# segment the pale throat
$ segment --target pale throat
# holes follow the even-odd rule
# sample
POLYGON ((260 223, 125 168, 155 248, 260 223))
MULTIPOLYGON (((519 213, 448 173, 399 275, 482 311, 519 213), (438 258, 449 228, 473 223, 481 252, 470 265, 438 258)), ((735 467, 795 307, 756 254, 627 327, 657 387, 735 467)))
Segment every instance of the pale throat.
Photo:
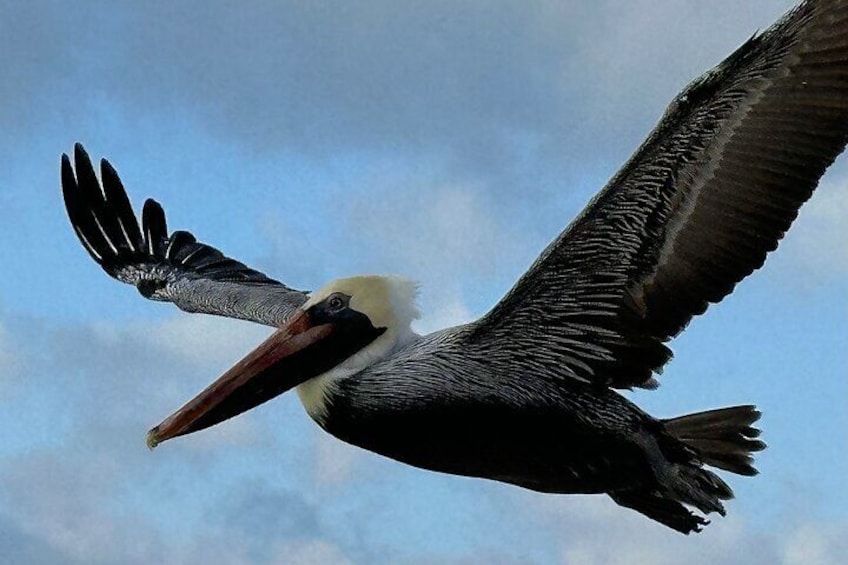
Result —
POLYGON ((311 418, 322 426, 330 414, 332 393, 337 383, 346 378, 354 378, 358 373, 388 357, 393 353, 417 337, 408 325, 400 329, 398 328, 391 329, 335 367, 298 385, 296 391, 304 408, 311 418))

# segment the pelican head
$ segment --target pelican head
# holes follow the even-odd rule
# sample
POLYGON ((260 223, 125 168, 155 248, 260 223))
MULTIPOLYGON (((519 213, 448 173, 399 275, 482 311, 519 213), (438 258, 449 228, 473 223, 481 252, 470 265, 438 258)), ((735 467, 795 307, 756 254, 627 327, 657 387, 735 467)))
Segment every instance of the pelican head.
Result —
POLYGON ((349 377, 387 356, 414 336, 410 323, 420 316, 415 304, 417 285, 400 277, 368 275, 335 280, 314 293, 276 332, 197 396, 149 432, 148 444, 151 448, 170 438, 194 432, 216 424, 261 404, 295 387, 308 413, 320 423, 326 414, 325 391, 337 379, 349 377))
POLYGON ((409 333, 411 322, 421 316, 415 302, 418 291, 416 283, 400 277, 392 276, 366 275, 339 279, 331 282, 311 294, 308 300, 300 309, 306 311, 317 308, 322 304, 339 307, 344 304, 348 310, 366 316, 374 327, 385 328, 387 333, 396 335, 400 338, 409 333))

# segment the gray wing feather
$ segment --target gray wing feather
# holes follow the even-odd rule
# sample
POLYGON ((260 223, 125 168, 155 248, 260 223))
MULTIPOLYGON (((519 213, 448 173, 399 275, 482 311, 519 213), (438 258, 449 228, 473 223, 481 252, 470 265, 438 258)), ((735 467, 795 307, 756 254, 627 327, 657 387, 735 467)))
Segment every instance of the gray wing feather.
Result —
POLYGON ((135 286, 144 297, 154 300, 172 302, 182 310, 212 314, 253 321, 272 326, 279 326, 291 312, 306 300, 306 293, 292 289, 198 241, 189 232, 179 231, 168 234, 165 215, 160 205, 150 198, 145 202, 140 226, 124 188, 114 168, 105 160, 101 161, 101 186, 88 155, 80 144, 75 145, 73 168, 67 155, 62 156, 62 188, 67 211, 74 231, 92 258, 112 277, 135 286))
POLYGON ((585 210, 547 249, 494 310, 462 331, 466 349, 483 351, 492 361, 516 370, 539 369, 547 374, 566 375, 588 383, 621 388, 657 386, 653 377, 671 356, 664 343, 683 329, 691 319, 731 292, 737 283, 762 265, 768 252, 773 251, 828 167, 848 141, 848 0, 804 2, 760 36, 754 36, 717 67, 692 83, 674 100, 648 139, 585 210), (499 346, 506 341, 518 342, 505 349, 499 346))

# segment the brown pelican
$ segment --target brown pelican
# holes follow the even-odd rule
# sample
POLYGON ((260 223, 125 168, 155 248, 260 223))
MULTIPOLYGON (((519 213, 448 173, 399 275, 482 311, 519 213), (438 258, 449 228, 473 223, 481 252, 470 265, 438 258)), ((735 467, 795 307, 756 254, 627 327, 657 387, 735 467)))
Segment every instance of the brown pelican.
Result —
POLYGON ((162 207, 147 199, 139 225, 117 173, 107 161, 101 161, 100 181, 83 147, 76 145, 73 168, 67 154, 62 157, 62 185, 70 221, 83 246, 109 275, 136 287, 145 298, 175 303, 181 309, 250 320, 278 328, 265 342, 148 434, 149 446, 214 425, 294 388, 310 416, 326 431, 349 443, 424 469, 496 480, 547 493, 606 493, 617 502, 683 533, 701 530, 709 513, 722 513, 733 491, 707 466, 745 475, 755 475, 751 453, 764 448, 753 425, 760 415, 752 406, 738 406, 661 420, 644 413, 615 389, 655 388, 655 376, 671 356, 666 343, 766 260, 830 164, 844 148, 848 133, 848 0, 808 0, 763 33, 753 37, 676 97, 643 145, 569 227, 555 239, 501 301, 477 321, 422 336, 413 333, 415 285, 399 278, 368 276, 337 280, 310 294, 290 288, 200 242, 185 230, 168 233, 162 207))

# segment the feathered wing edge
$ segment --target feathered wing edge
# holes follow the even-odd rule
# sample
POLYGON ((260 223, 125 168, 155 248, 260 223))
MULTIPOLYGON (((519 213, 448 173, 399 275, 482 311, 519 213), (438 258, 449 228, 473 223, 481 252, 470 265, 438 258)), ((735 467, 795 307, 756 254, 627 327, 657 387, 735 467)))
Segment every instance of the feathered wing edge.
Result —
POLYGON ((760 36, 756 36, 677 96, 647 140, 586 209, 547 249, 497 306, 481 319, 462 329, 462 340, 469 351, 477 350, 516 375, 532 369, 613 388, 656 387, 654 376, 672 355, 664 343, 679 332, 690 319, 727 295, 740 280, 762 265, 767 253, 776 247, 827 167, 844 148, 848 137, 848 0, 802 3, 760 36), (503 340, 517 341, 520 357, 498 355, 503 340))
POLYGON ((200 242, 188 231, 175 231, 169 235, 164 211, 156 201, 149 199, 144 204, 140 224, 133 211, 129 198, 117 173, 107 160, 101 160, 101 185, 88 155, 80 143, 74 147, 74 167, 66 154, 62 154, 61 171, 63 195, 71 225, 80 241, 91 257, 112 277, 135 286, 143 296, 155 300, 171 302, 185 311, 206 313, 248 320, 278 327, 292 311, 306 300, 306 293, 292 289, 200 242))

